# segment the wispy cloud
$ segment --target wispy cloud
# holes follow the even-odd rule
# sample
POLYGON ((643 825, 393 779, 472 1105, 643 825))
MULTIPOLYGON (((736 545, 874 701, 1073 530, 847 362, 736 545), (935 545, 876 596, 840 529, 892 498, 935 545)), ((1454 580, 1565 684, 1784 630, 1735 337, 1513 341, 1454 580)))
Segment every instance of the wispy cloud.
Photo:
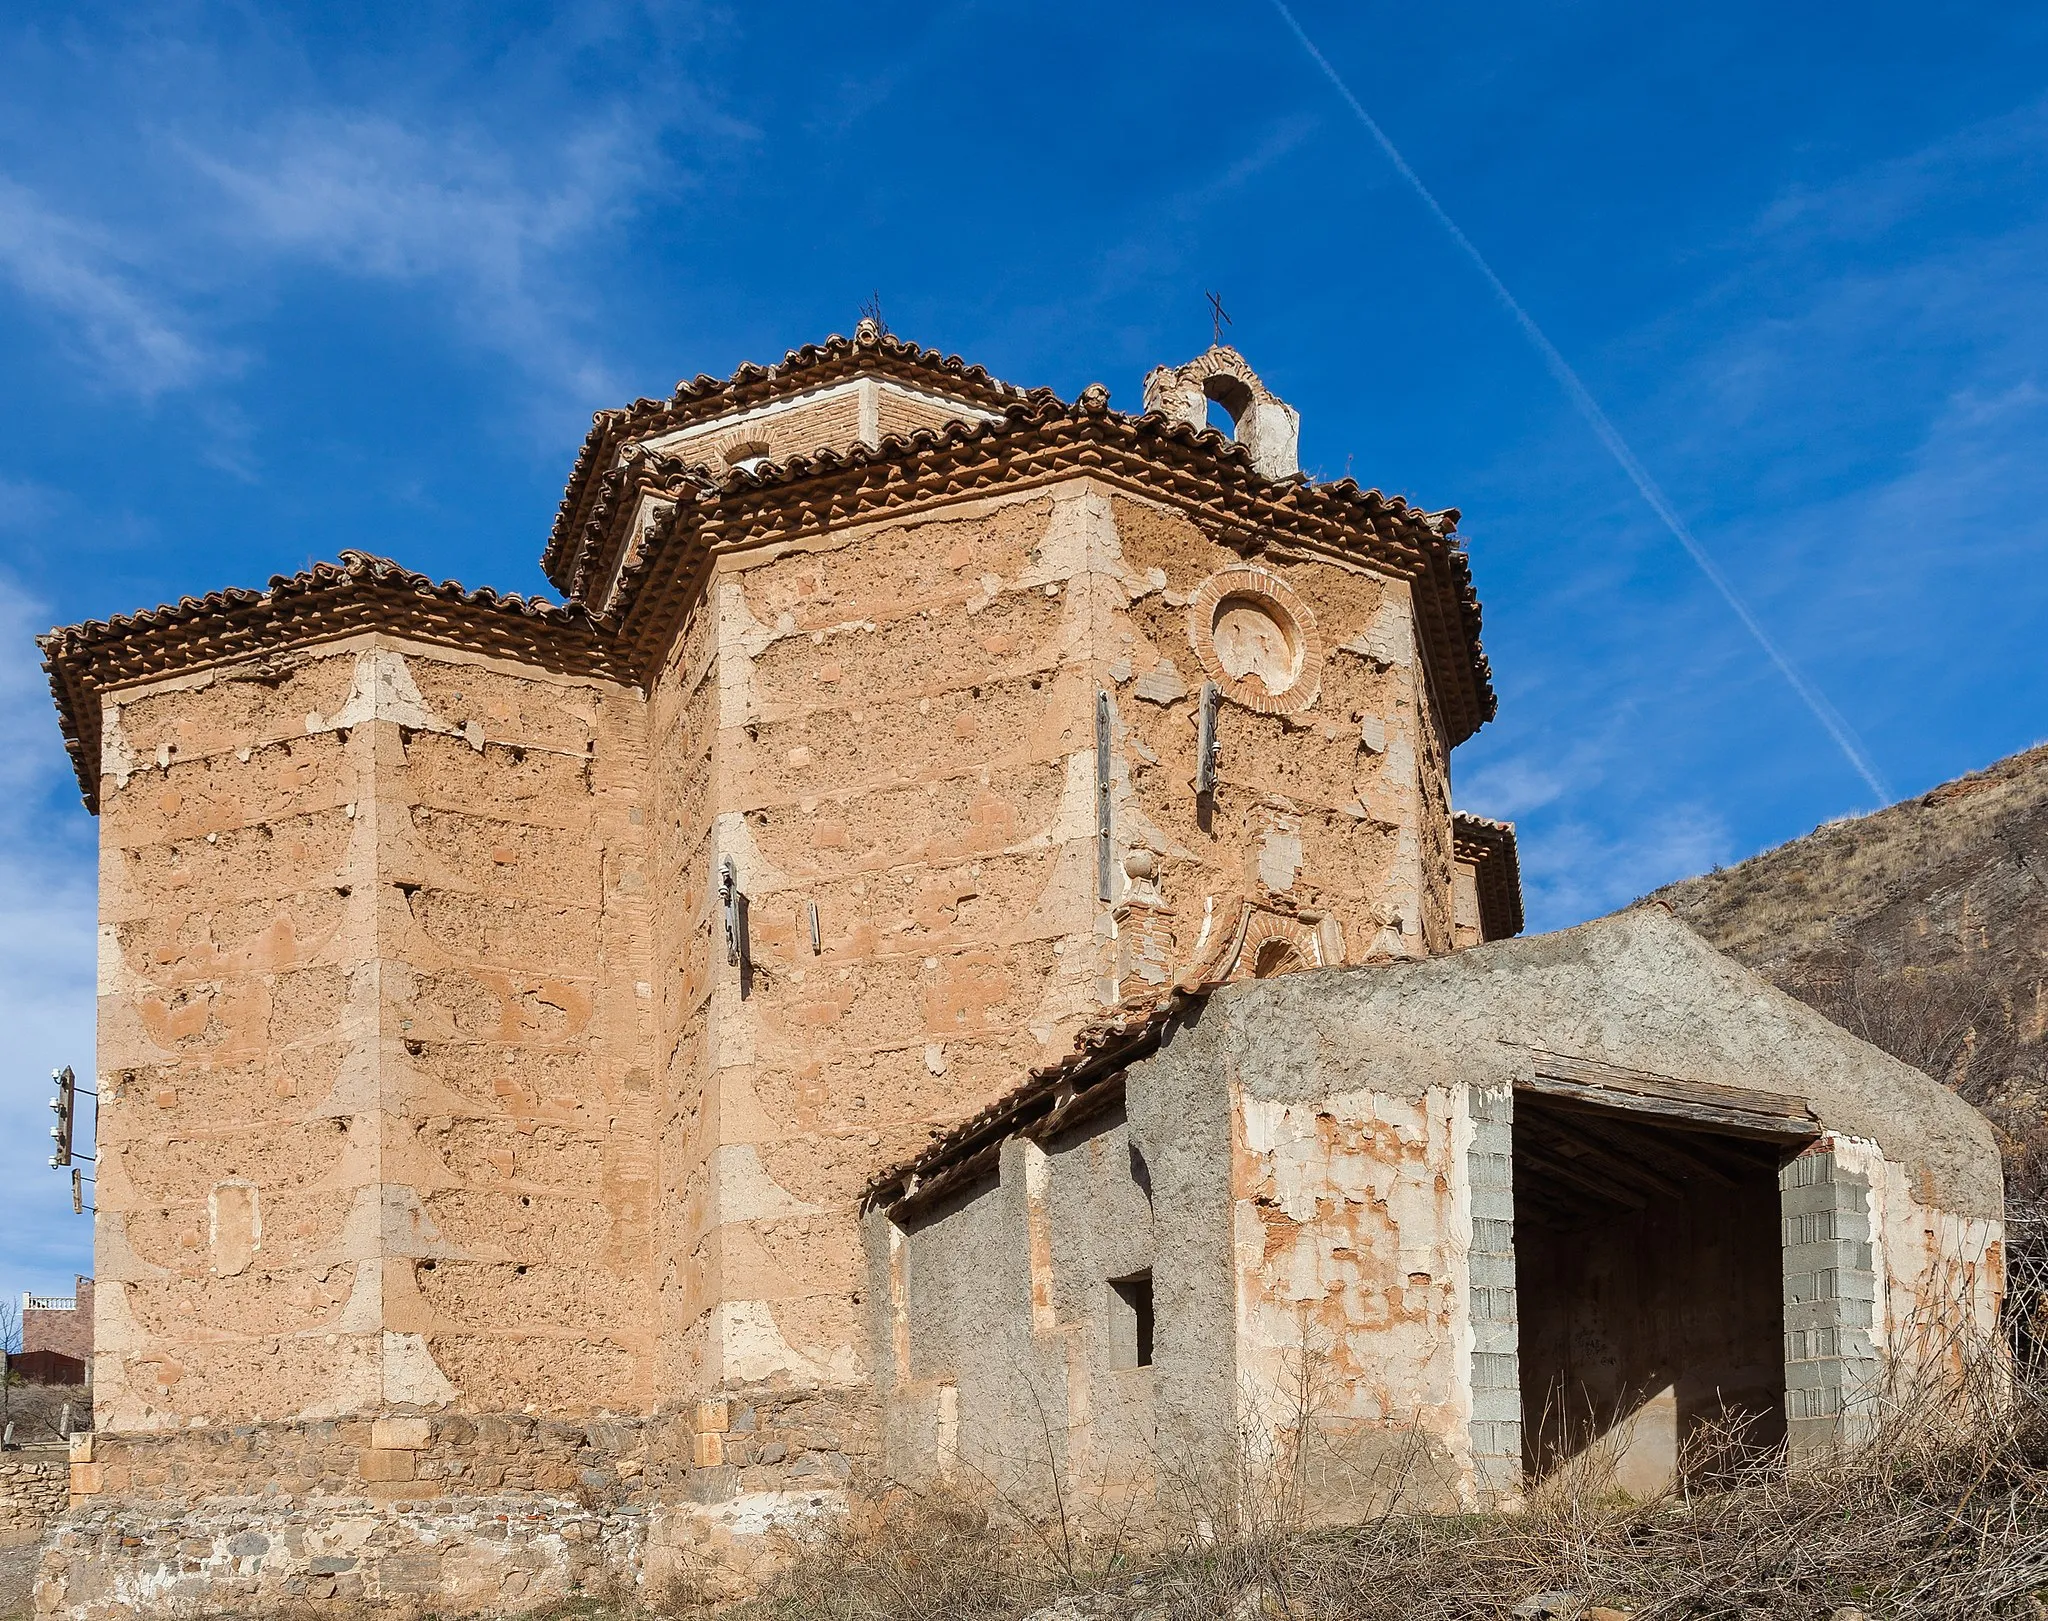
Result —
POLYGON ((431 127, 387 116, 345 111, 304 116, 213 149, 189 148, 192 161, 224 194, 223 233, 261 254, 303 257, 353 276, 400 283, 432 283, 443 293, 454 321, 471 337, 578 392, 605 386, 601 365, 588 338, 578 274, 595 258, 593 237, 619 222, 658 177, 659 162, 623 115, 585 126, 540 159, 474 128, 431 127))
POLYGON ((226 358, 195 336, 190 322, 174 304, 149 289, 149 278, 134 244, 101 224, 55 212, 26 186, 0 177, 0 270, 28 302, 61 322, 105 381, 150 396, 188 385, 221 368, 226 358))
POLYGON ((1559 927, 1614 910, 1671 881, 1702 872, 1732 859, 1734 845, 1724 820, 1714 811, 1697 805, 1681 804, 1661 808, 1656 816, 1619 825, 1569 818, 1547 825, 1540 839, 1518 841, 1526 908, 1532 930, 1559 927))
POLYGON ((40 605, 5 575, 0 575, 0 983, 7 985, 7 1063, 0 1079, 0 1253, 0 1289, 63 1289, 71 1272, 91 1270, 90 1226, 70 1213, 68 1187, 47 1165, 49 1124, 41 1075, 67 1062, 84 1078, 92 1073, 94 1043, 95 881, 90 828, 77 817, 53 817, 46 810, 67 775, 32 637, 48 620, 40 605))
MULTIPOLYGON (((1912 792, 2027 742, 1986 688, 2016 689, 2010 661, 2048 610, 2048 461, 2048 312, 2038 299, 2038 267, 2048 252, 2048 192, 2018 182, 2043 167, 2048 111, 2034 104, 1951 133, 1915 151, 1772 198, 1717 248, 1731 260, 1719 279, 1648 327, 1612 338, 1613 367, 1641 378, 1628 412, 1690 509, 1711 525, 1730 571, 1792 654, 1824 678, 1902 789, 1912 792)), ((1704 605, 1646 570, 1632 538, 1559 569, 1539 567, 1541 513, 1531 515, 1531 551, 1490 576, 1489 641, 1504 676, 1503 722, 1460 752, 1459 801, 1480 813, 1518 818, 1532 926, 1555 926, 1620 904, 1664 882, 1803 832, 1827 816, 1874 809, 1804 741, 1796 714, 1754 679, 1704 605)), ((1604 516, 1595 530, 1625 538, 1626 526, 1604 516)))
POLYGON ((651 203, 687 194, 697 173, 757 138, 701 88, 705 20, 696 6, 599 3, 533 27, 474 28, 422 15, 404 49, 376 46, 316 63, 315 30, 282 25, 209 31, 183 16, 38 56, 19 30, 0 34, 0 105, 46 96, 27 60, 60 77, 90 57, 95 71, 75 89, 86 105, 41 110, 67 120, 76 139, 58 151, 30 139, 30 113, 0 114, 0 287, 55 327, 96 378, 150 397, 202 387, 260 360, 264 325, 281 296, 305 303, 308 266, 327 273, 327 296, 350 279, 409 289, 455 340, 507 360, 546 396, 589 398, 615 389, 606 306, 626 224, 651 203))

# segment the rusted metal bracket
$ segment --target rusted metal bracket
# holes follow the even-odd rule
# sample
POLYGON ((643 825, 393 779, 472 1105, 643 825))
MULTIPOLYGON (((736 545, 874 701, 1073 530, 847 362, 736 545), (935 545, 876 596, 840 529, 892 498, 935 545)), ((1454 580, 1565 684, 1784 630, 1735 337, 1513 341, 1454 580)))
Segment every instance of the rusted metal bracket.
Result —
POLYGON ((743 897, 739 889, 736 868, 730 856, 721 858, 719 891, 723 914, 728 965, 739 965, 743 959, 743 926, 742 915, 743 897))
POLYGON ((1198 750, 1195 787, 1197 800, 1206 799, 1213 796, 1220 755, 1219 727, 1222 698, 1221 688, 1213 681, 1205 681, 1201 689, 1198 712, 1198 750))
POLYGON ((1098 689, 1096 705, 1096 782, 1098 898, 1106 903, 1114 898, 1113 883, 1114 878, 1111 775, 1111 721, 1109 696, 1106 690, 1098 689))

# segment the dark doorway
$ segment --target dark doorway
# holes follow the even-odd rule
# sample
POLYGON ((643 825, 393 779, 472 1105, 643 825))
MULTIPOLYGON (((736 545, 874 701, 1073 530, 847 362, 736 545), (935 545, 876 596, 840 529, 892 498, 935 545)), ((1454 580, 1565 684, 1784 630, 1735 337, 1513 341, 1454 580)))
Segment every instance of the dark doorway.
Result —
POLYGON ((1699 1128, 1633 1109, 1608 1109, 1517 1090, 1513 1134, 1516 1277, 1526 1476, 1531 1484, 1591 1450, 1615 1487, 1640 1498, 1656 1494, 1681 1472, 1706 1473, 1785 1438, 1785 1410, 1779 1169, 1797 1145, 1699 1128))

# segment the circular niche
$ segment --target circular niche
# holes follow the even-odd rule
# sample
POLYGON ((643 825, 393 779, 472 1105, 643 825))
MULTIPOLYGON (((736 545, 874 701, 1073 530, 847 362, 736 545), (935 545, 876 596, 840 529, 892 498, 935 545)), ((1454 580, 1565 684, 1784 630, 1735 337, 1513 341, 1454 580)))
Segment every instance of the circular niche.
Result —
POLYGON ((1291 587, 1277 575, 1253 564, 1224 569, 1203 582, 1189 602, 1189 639, 1204 671, 1232 701, 1265 713, 1293 713, 1313 704, 1319 689, 1322 653, 1312 614, 1291 587))

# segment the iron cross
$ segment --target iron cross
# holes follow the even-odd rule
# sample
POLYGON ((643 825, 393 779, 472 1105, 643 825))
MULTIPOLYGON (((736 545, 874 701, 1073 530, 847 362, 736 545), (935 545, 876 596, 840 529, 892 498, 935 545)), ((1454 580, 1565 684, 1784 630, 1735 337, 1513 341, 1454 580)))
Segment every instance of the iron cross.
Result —
POLYGON ((1222 325, 1232 324, 1231 319, 1221 302, 1219 293, 1211 291, 1204 294, 1212 309, 1212 326, 1214 343, 1220 346, 1222 325))

